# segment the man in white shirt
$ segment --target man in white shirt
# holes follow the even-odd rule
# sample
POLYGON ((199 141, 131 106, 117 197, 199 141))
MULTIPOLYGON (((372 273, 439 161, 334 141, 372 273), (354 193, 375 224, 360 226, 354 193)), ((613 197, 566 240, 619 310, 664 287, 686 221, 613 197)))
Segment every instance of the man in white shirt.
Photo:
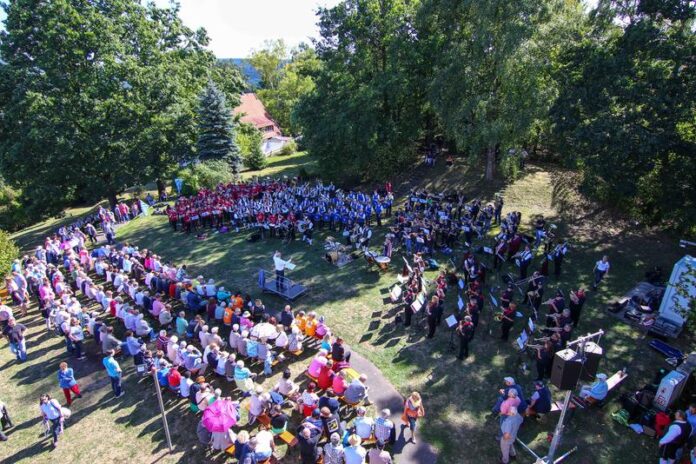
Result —
POLYGON ((276 289, 279 291, 284 288, 283 279, 284 281, 284 272, 287 265, 291 260, 286 261, 282 259, 281 251, 276 251, 273 257, 275 273, 276 273, 276 289))
POLYGON ((363 406, 357 408, 357 416, 354 421, 353 425, 355 429, 355 433, 363 440, 367 440, 372 436, 374 424, 374 420, 370 417, 366 417, 366 410, 363 406))
POLYGON ((596 262, 594 269, 594 277, 595 277, 593 286, 593 290, 596 290, 598 285, 608 273, 610 268, 610 264, 608 260, 608 256, 604 255, 601 260, 596 262))

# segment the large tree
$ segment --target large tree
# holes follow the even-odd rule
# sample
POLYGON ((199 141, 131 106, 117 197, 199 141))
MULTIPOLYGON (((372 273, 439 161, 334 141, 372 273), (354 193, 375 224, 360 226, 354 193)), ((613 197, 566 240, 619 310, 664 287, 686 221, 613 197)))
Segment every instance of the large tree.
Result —
POLYGON ((253 52, 249 60, 252 65, 258 72, 260 76, 260 87, 266 89, 275 89, 280 81, 281 75, 281 70, 288 53, 286 43, 281 39, 265 41, 263 48, 253 52))
POLYGON ((482 1, 476 0, 425 0, 419 16, 419 31, 427 53, 432 57, 433 77, 430 87, 431 101, 447 133, 456 140, 458 146, 474 156, 484 154, 486 161, 485 175, 490 181, 495 175, 497 154, 502 149, 524 143, 535 124, 546 117, 549 105, 555 97, 554 88, 549 77, 553 44, 564 26, 555 20, 563 5, 575 12, 575 17, 562 19, 576 21, 580 16, 580 2, 555 0, 482 1))
POLYGON ((229 163, 235 176, 239 173, 241 164, 240 151, 235 139, 232 114, 226 102, 225 96, 211 80, 200 97, 198 116, 198 127, 197 156, 201 161, 208 160, 223 160, 229 163))
POLYGON ((602 200, 631 211, 648 222, 693 229, 696 219, 696 37, 692 32, 696 12, 694 2, 685 0, 606 1, 601 0, 593 14, 593 30, 574 45, 566 48, 559 56, 556 77, 560 84, 560 95, 551 112, 555 147, 569 162, 583 171, 585 190, 602 200))
POLYGON ((423 69, 418 65, 417 36, 412 25, 418 2, 405 0, 346 0, 332 9, 319 9, 320 38, 315 44, 317 54, 323 63, 315 79, 316 88, 302 99, 296 112, 307 147, 318 160, 322 173, 330 177, 350 180, 387 178, 414 161, 423 123, 425 98, 423 69))
POLYGON ((292 51, 292 57, 288 63, 277 71, 278 76, 274 79, 278 81, 274 88, 263 88, 258 90, 257 94, 264 104, 269 113, 286 134, 297 134, 301 131, 294 115, 294 111, 302 97, 314 90, 314 77, 319 71, 321 64, 313 49, 303 45, 292 51))
POLYGON ((69 202, 107 197, 113 203, 118 194, 129 186, 164 176, 180 159, 189 157, 196 139, 195 113, 198 94, 210 77, 215 57, 203 48, 209 42, 204 30, 194 31, 184 26, 177 15, 178 7, 160 8, 134 0, 87 1, 83 0, 11 0, 5 6, 7 17, 0 39, 0 49, 5 65, 0 67, 0 104, 3 110, 0 120, 0 166, 7 180, 21 189, 28 208, 40 214, 56 212, 69 202))

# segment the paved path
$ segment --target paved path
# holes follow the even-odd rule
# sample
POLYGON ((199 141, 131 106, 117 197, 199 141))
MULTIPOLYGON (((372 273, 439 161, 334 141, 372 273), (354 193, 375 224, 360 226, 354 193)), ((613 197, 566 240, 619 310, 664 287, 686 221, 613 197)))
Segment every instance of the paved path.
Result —
POLYGON ((386 379, 378 368, 365 358, 353 351, 351 355, 351 364, 359 373, 368 375, 367 385, 369 389, 369 398, 378 412, 387 407, 392 411, 391 420, 395 423, 397 433, 395 444, 391 447, 391 451, 397 464, 434 464, 437 459, 437 454, 434 448, 422 440, 417 429, 417 444, 404 440, 404 431, 401 427, 401 416, 403 409, 403 398, 390 382, 386 379))

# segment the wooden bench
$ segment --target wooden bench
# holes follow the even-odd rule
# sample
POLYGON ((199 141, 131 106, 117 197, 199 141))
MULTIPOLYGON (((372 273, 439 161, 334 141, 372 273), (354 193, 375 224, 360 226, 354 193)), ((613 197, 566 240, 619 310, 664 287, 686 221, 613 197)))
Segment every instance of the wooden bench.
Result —
POLYGON ((345 373, 346 377, 346 381, 349 385, 353 380, 358 379, 360 375, 354 368, 350 367, 347 368, 343 370, 345 373))
MULTIPOLYGON (((577 395, 572 395, 569 405, 570 410, 578 408, 583 409, 595 405, 602 406, 606 400, 606 398, 600 401, 590 397, 584 399, 577 395)), ((613 389, 614 389, 619 385, 627 378, 628 374, 624 374, 622 371, 618 371, 609 378, 607 380, 608 391, 607 398, 613 389)), ((550 412, 556 412, 561 411, 563 403, 559 401, 553 401, 550 412)))
POLYGON ((309 380, 315 383, 319 382, 318 381, 318 377, 315 377, 308 373, 310 372, 306 371, 305 370, 304 374, 309 380))
POLYGON ((286 431, 284 431, 277 436, 290 447, 293 447, 297 445, 298 441, 296 437, 290 432, 286 431))
POLYGON ((360 404, 363 401, 361 401, 354 403, 347 402, 344 396, 339 396, 338 399, 345 407, 347 411, 351 411, 356 409, 360 404))
POLYGON ((587 404, 587 406, 597 405, 601 407, 609 396, 609 393, 619 385, 627 378, 628 374, 624 374, 622 371, 618 371, 607 379, 607 384, 608 388, 607 397, 602 400, 597 400, 591 397, 585 398, 586 399, 579 398, 579 400, 587 404))
POLYGON ((271 418, 265 413, 257 417, 257 421, 258 421, 260 426, 262 425, 266 427, 270 427, 271 422, 271 418))

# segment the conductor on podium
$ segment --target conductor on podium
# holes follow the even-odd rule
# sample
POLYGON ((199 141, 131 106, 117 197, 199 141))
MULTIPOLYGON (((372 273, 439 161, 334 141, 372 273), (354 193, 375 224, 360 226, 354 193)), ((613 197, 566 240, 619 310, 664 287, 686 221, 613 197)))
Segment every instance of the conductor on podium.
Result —
POLYGON ((274 266, 276 277, 276 289, 281 292, 284 288, 284 276, 286 266, 291 263, 291 259, 287 260, 287 261, 282 259, 281 251, 276 251, 273 256, 274 266))

